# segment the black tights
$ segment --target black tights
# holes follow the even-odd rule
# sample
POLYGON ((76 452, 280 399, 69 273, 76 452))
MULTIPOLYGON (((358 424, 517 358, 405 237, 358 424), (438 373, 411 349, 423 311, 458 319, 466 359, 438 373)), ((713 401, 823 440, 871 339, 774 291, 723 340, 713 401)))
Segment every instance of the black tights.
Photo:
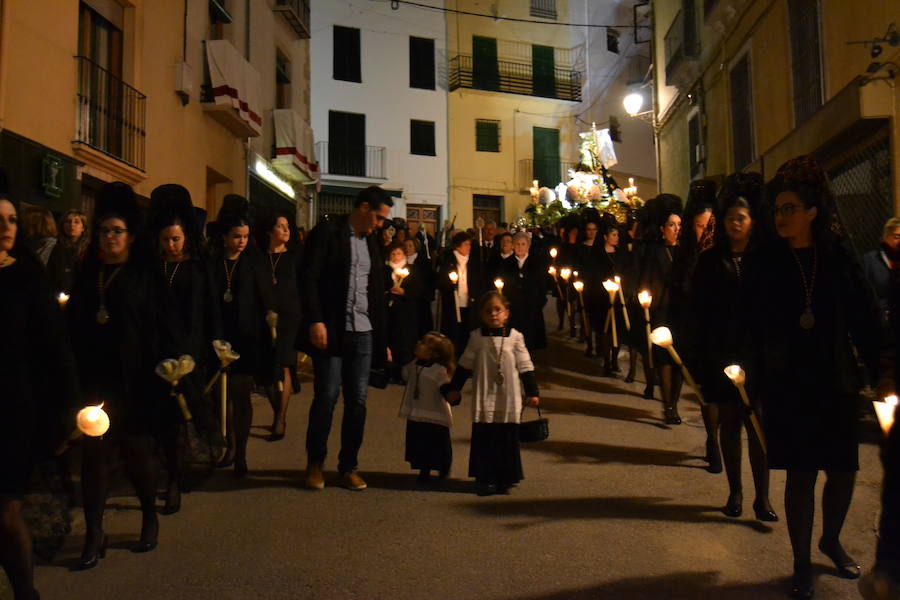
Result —
POLYGON ((0 565, 4 569, 12 587, 15 600, 30 600, 33 596, 33 578, 32 541, 30 533, 22 515, 22 501, 9 496, 0 495, 0 565))
POLYGON ((119 439, 114 441, 108 438, 84 438, 83 443, 82 477, 83 503, 87 531, 85 540, 84 555, 89 556, 97 552, 103 539, 103 517, 108 494, 111 465, 115 450, 119 449, 124 463, 126 474, 134 487, 140 503, 142 514, 141 540, 155 540, 158 530, 155 502, 159 467, 155 452, 154 440, 150 434, 125 434, 119 439))
POLYGON ((744 409, 740 404, 734 403, 709 404, 718 408, 718 419, 721 430, 721 453, 728 481, 730 497, 742 497, 742 479, 741 475, 742 447, 741 433, 742 427, 746 429, 748 437, 748 453, 754 481, 755 493, 754 507, 771 511, 769 496, 769 471, 765 452, 749 419, 744 417, 744 409))
MULTIPOLYGON (((794 571, 809 570, 811 562, 810 558, 815 502, 814 494, 818 471, 788 470, 785 491, 785 510, 794 559, 794 571)), ((824 546, 834 549, 840 549, 839 536, 851 503, 855 483, 856 471, 826 471, 826 481, 822 495, 823 529, 821 541, 824 546)))
POLYGON ((240 466, 246 467, 246 450, 252 422, 253 412, 251 398, 253 379, 251 375, 231 374, 228 378, 228 443, 234 452, 236 471, 240 466))
POLYGON ((283 367, 282 389, 280 391, 277 383, 266 386, 267 395, 273 412, 273 423, 271 429, 272 433, 283 434, 286 427, 287 412, 291 393, 293 389, 292 370, 290 367, 283 367))
POLYGON ((677 414, 677 406, 680 395, 683 382, 683 377, 681 371, 676 365, 666 364, 657 364, 657 379, 661 389, 664 408, 674 410, 677 414))

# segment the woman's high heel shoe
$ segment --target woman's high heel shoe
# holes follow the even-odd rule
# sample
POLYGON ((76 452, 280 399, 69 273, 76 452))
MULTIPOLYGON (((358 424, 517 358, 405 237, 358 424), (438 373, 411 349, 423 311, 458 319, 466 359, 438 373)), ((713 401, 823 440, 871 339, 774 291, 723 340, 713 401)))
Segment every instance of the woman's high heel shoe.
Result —
POLYGON ((804 568, 800 569, 795 568, 792 580, 792 584, 791 597, 799 599, 810 599, 814 596, 813 587, 812 571, 810 565, 804 568))
POLYGON ((177 482, 178 481, 171 481, 168 486, 165 499, 165 504, 161 512, 165 515, 171 515, 180 511, 181 503, 181 491, 177 482))
POLYGON ((754 503, 753 508, 757 520, 765 522, 779 522, 779 517, 769 505, 764 506, 754 503))
POLYGON ((831 559, 839 575, 844 578, 851 579, 858 579, 861 573, 860 566, 847 554, 839 543, 831 545, 826 545, 824 541, 820 540, 819 544, 819 548, 821 552, 831 559))
POLYGON ((739 495, 730 495, 726 504, 721 511, 727 516, 733 518, 739 518, 742 514, 742 496, 738 494, 739 495))
POLYGON ((137 553, 145 553, 154 550, 158 544, 158 533, 159 529, 158 520, 154 512, 151 516, 145 516, 142 525, 142 529, 140 539, 133 551, 137 553))
POLYGON ((100 533, 100 541, 96 548, 89 552, 86 547, 81 557, 72 570, 77 571, 82 571, 91 569, 97 566, 101 558, 105 558, 107 546, 107 538, 105 533, 100 533))

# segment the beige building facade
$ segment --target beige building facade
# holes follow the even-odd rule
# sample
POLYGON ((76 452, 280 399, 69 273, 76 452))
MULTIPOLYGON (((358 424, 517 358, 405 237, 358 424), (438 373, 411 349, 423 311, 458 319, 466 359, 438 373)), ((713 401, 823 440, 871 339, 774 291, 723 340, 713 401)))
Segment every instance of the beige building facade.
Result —
POLYGON ((599 128, 609 127, 612 116, 629 129, 636 126, 637 135, 626 136, 627 149, 616 142, 616 151, 630 156, 611 170, 621 187, 627 185, 627 177, 634 176, 644 188, 641 193, 655 193, 655 169, 652 130, 642 123, 628 123, 620 101, 624 94, 624 70, 635 51, 630 41, 631 3, 601 3, 588 0, 447 0, 448 116, 450 152, 450 219, 456 218, 456 227, 472 227, 478 217, 499 222, 514 222, 530 203, 532 180, 551 189, 568 180, 567 170, 578 162, 579 133, 589 131, 593 122, 599 128), (622 40, 614 47, 607 45, 608 35, 622 40), (489 18, 463 14, 457 11, 493 16, 489 18), (578 27, 571 24, 595 24, 591 27, 578 27))
POLYGON ((157 185, 178 182, 190 191, 194 204, 214 216, 225 193, 238 193, 258 202, 296 211, 301 225, 317 175, 309 126, 309 5, 307 0, 170 0, 150 2, 146 0, 0 0, 0 162, 6 173, 10 193, 27 203, 48 207, 57 212, 72 207, 91 211, 96 193, 105 182, 120 180, 131 184, 144 202, 157 185), (278 121, 276 110, 286 111, 278 121))
POLYGON ((734 171, 759 171, 769 180, 784 161, 801 154, 813 154, 828 172, 839 211, 858 252, 877 246, 881 223, 900 208, 900 150, 900 124, 897 120, 900 98, 895 79, 900 61, 900 36, 897 32, 897 3, 878 0, 847 2, 840 0, 657 0, 652 3, 653 37, 653 97, 660 158, 660 190, 685 196, 690 180, 701 178, 719 179, 734 171))

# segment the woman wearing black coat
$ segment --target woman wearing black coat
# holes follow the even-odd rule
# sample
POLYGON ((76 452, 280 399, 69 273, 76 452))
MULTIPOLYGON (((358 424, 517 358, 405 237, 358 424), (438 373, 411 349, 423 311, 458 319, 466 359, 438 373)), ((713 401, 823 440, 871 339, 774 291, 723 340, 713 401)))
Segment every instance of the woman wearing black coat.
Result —
POLYGON ((133 192, 128 185, 116 182, 105 186, 98 201, 96 225, 97 252, 90 250, 85 265, 76 281, 66 309, 85 400, 92 404, 103 402, 110 419, 109 431, 101 438, 84 438, 82 473, 83 503, 87 530, 82 555, 76 570, 93 568, 105 554, 106 537, 103 531, 103 517, 109 486, 109 473, 117 448, 124 459, 126 470, 140 501, 142 516, 141 537, 134 551, 147 552, 157 547, 158 523, 155 504, 158 473, 155 442, 160 433, 170 425, 174 411, 164 383, 153 371, 162 359, 179 357, 185 350, 180 335, 182 328, 174 297, 157 270, 143 261, 133 244, 140 233, 140 219, 133 192))
POLYGON ((620 242, 621 231, 617 225, 606 222, 600 225, 598 240, 589 272, 590 276, 585 285, 585 302, 588 307, 588 313, 591 318, 590 327, 596 333, 598 354, 601 358, 604 376, 612 377, 619 371, 618 360, 619 349, 623 342, 627 340, 628 332, 625 323, 621 296, 617 294, 614 302, 618 345, 613 345, 611 326, 604 332, 604 328, 611 304, 609 294, 603 285, 603 281, 614 280, 618 275, 621 286, 626 284, 625 278, 630 274, 629 270, 630 258, 620 242))
MULTIPOLYGON (((750 416, 735 387, 724 373, 725 367, 736 363, 751 371, 749 390, 754 413, 761 419, 758 389, 753 383, 753 331, 751 298, 761 282, 760 245, 765 243, 766 215, 762 205, 762 177, 755 173, 739 173, 728 177, 720 193, 716 218, 719 226, 714 247, 699 255, 693 275, 692 294, 683 353, 703 391, 705 401, 713 407, 721 441, 721 452, 729 487, 729 496, 723 511, 727 516, 738 517, 742 514, 741 439, 742 427, 747 431, 749 456, 755 487, 754 511, 758 520, 777 521, 769 499, 769 473, 763 444, 750 423, 750 416)), ((707 454, 714 452, 707 442, 707 454)))
POLYGON ((475 308, 479 299, 489 288, 480 261, 473 259, 471 253, 472 237, 463 230, 452 235, 451 248, 442 258, 436 274, 436 285, 440 295, 440 331, 453 342, 457 356, 461 355, 466 346, 471 330, 479 327, 479 317, 475 308), (454 296, 458 299, 460 320, 456 316, 454 296), (457 284, 453 283, 450 277, 451 272, 456 273, 458 277, 457 284))
POLYGON ((513 236, 514 254, 504 261, 500 276, 504 283, 503 294, 509 299, 511 306, 510 311, 509 326, 518 330, 524 335, 526 346, 531 353, 547 347, 547 338, 543 312, 551 282, 546 261, 541 255, 530 253, 531 240, 526 233, 521 232, 513 236))
POLYGON ((262 234, 258 239, 259 247, 265 251, 261 264, 262 273, 261 280, 267 289, 266 293, 272 302, 271 308, 278 314, 275 343, 266 348, 260 382, 265 385, 268 397, 273 410, 273 422, 268 440, 273 442, 283 439, 285 434, 288 407, 291 394, 300 392, 299 376, 297 370, 297 352, 295 348, 300 327, 301 315, 299 280, 298 272, 302 259, 300 249, 292 239, 292 227, 288 214, 269 212, 260 219, 259 228, 262 234))
MULTIPOLYGON (((395 243, 390 247, 384 269, 384 273, 387 313, 387 338, 393 361, 392 378, 397 383, 401 382, 400 370, 413 359, 414 345, 419 338, 418 305, 426 286, 426 275, 421 264, 408 263, 403 243, 395 243), (408 275, 402 276, 401 269, 406 269, 408 275)), ((414 242, 409 239, 405 242, 414 242)))
MULTIPOLYGON (((678 240, 681 232, 681 223, 680 200, 670 195, 665 195, 656 199, 658 203, 657 237, 655 242, 648 242, 644 249, 640 280, 640 289, 649 291, 652 296, 650 311, 651 328, 666 326, 671 328, 678 315, 678 307, 672 305, 673 265, 679 254, 678 240)), ((654 346, 653 357, 656 374, 662 392, 665 424, 681 424, 677 408, 683 381, 681 372, 666 350, 654 346)))
POLYGON ((434 329, 434 318, 432 314, 432 305, 435 295, 435 271, 431 260, 423 249, 419 237, 411 237, 404 240, 403 245, 406 262, 410 267, 414 266, 419 275, 420 293, 416 305, 416 319, 418 327, 417 340, 434 329))
POLYGON ((268 294, 267 285, 263 280, 263 267, 256 251, 250 244, 250 225, 245 210, 239 209, 219 212, 216 229, 220 239, 212 241, 216 246, 213 251, 210 266, 213 279, 213 289, 222 317, 224 338, 241 357, 229 366, 227 398, 228 402, 226 419, 227 429, 226 453, 219 466, 234 466, 234 476, 241 478, 248 474, 246 452, 252 420, 251 394, 254 378, 263 379, 259 376, 270 367, 264 360, 273 342, 265 318, 272 302, 268 294))
MULTIPOLYGON (((219 427, 213 416, 212 407, 201 393, 210 373, 217 367, 212 347, 213 340, 222 338, 221 314, 214 294, 209 264, 201 255, 202 244, 200 230, 195 218, 189 192, 182 186, 175 184, 164 184, 151 192, 151 203, 157 211, 151 231, 151 239, 155 242, 154 255, 164 281, 175 296, 186 352, 195 359, 195 370, 181 381, 197 431, 209 433, 219 427)), ((163 514, 174 514, 181 509, 181 486, 179 481, 183 459, 181 440, 183 433, 180 414, 175 414, 170 428, 162 435, 168 480, 163 514)))
POLYGON ((33 590, 33 568, 31 535, 22 515, 22 502, 35 459, 58 443, 52 424, 60 425, 62 416, 75 406, 79 396, 75 363, 59 306, 36 258, 17 246, 18 230, 18 207, 8 196, 0 195, 0 291, 0 314, 4 320, 3 341, 0 345, 0 380, 4 381, 0 407, 7 427, 0 439, 0 565, 5 571, 16 600, 24 600, 39 597, 33 590))
POLYGON ((760 332, 757 375, 761 384, 770 469, 786 469, 785 510, 794 558, 793 594, 799 597, 812 597, 811 545, 815 500, 815 486, 819 470, 828 476, 823 490, 823 531, 817 547, 832 560, 842 577, 858 578, 859 566, 843 549, 838 538, 852 498, 858 462, 857 400, 862 379, 857 367, 857 355, 875 379, 880 348, 878 307, 858 265, 836 236, 826 178, 814 160, 802 156, 783 165, 769 185, 778 240, 764 258, 765 276, 756 296, 757 326, 753 329, 760 332))

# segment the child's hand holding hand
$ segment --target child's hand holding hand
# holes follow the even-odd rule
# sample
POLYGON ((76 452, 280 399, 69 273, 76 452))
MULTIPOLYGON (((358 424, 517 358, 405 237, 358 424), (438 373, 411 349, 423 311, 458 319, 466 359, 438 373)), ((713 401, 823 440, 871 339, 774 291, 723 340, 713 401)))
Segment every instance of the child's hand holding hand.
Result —
POLYGON ((538 397, 528 397, 526 400, 529 406, 538 406, 540 402, 538 397))
POLYGON ((458 406, 461 402, 461 395, 459 391, 449 391, 446 396, 446 401, 452 406, 458 406))

